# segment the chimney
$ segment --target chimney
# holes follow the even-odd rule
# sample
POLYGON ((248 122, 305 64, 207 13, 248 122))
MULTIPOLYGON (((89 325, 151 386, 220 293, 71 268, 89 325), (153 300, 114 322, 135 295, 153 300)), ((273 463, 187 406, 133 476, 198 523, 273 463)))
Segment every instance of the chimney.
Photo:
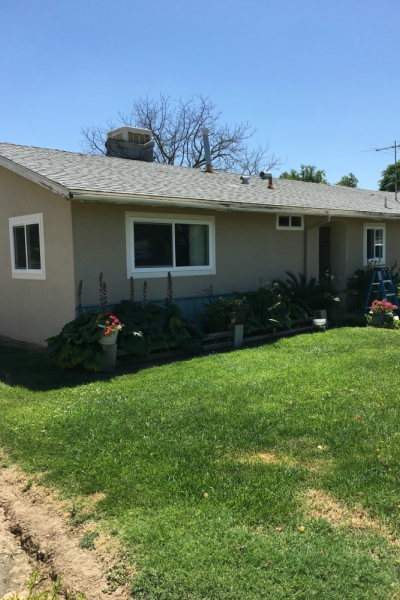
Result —
POLYGON ((107 156, 150 162, 154 162, 154 152, 153 154, 154 143, 151 130, 132 127, 124 126, 107 133, 107 139, 105 144, 107 149, 107 156))
POLYGON ((262 179, 268 179, 269 181, 268 188, 270 189, 274 189, 273 187, 272 174, 269 172, 267 172, 261 171, 259 175, 262 179))
POLYGON ((206 163, 205 172, 210 173, 214 172, 213 171, 211 160, 210 146, 209 142, 208 133, 209 133, 208 129, 203 129, 202 132, 203 136, 203 140, 205 155, 206 163))

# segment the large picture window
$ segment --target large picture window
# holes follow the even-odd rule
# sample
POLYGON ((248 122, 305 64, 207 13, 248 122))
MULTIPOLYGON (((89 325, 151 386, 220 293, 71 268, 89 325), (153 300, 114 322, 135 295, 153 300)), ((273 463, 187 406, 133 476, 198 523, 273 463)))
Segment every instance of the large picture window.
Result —
POLYGON ((210 274, 215 273, 214 230, 214 219, 210 217, 206 219, 200 219, 181 216, 145 216, 141 213, 126 213, 127 252, 128 276, 156 277, 165 275, 169 271, 177 275, 187 275, 210 274))
POLYGON ((364 263, 367 264, 373 261, 378 261, 383 265, 385 261, 385 247, 386 243, 385 234, 385 224, 372 224, 370 225, 365 225, 364 238, 364 263))
POLYGON ((44 260, 43 233, 43 221, 42 214, 33 214, 9 219, 11 256, 12 278, 35 279, 45 279, 44 260))

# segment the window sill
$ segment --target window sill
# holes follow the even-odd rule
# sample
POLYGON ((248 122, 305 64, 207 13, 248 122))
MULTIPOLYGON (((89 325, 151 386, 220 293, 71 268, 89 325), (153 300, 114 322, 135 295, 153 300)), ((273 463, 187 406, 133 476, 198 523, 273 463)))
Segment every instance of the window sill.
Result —
POLYGON ((157 278, 166 277, 169 271, 174 277, 185 276, 191 276, 212 275, 216 274, 216 270, 214 267, 182 268, 167 267, 163 269, 139 269, 135 270, 130 274, 128 274, 128 278, 132 277, 140 279, 141 278, 145 279, 150 278, 157 278))
POLYGON ((12 278, 15 279, 36 280, 45 280, 46 278, 46 274, 42 271, 38 272, 30 271, 14 271, 13 269, 12 274, 12 278))

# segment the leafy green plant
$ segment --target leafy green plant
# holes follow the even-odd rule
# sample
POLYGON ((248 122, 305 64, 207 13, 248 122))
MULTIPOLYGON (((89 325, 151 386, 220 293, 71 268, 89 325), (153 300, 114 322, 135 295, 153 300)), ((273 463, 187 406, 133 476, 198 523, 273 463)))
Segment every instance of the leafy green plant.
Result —
POLYGON ((104 358, 101 347, 98 341, 101 332, 98 326, 100 322, 104 317, 103 313, 96 314, 93 309, 87 313, 78 317, 65 325, 59 334, 46 340, 47 344, 46 354, 57 367, 64 370, 72 368, 78 365, 82 365, 86 369, 93 371, 100 371, 104 364, 104 358))
POLYGON ((311 316, 314 310, 327 310, 328 317, 332 317, 333 311, 338 307, 340 300, 338 297, 338 291, 330 284, 330 280, 324 279, 318 280, 312 276, 308 282, 304 274, 299 273, 298 277, 291 271, 285 271, 288 276, 287 280, 277 279, 275 281, 280 287, 282 295, 285 299, 290 299, 290 303, 304 310, 307 314, 311 316))
POLYGON ((124 301, 114 308, 114 312, 125 325, 118 338, 118 345, 139 358, 145 358, 152 350, 179 348, 188 352, 201 352, 203 335, 195 325, 182 317, 182 313, 178 306, 171 304, 165 307, 161 307, 148 303, 145 309, 139 306, 133 305, 128 301, 124 301))

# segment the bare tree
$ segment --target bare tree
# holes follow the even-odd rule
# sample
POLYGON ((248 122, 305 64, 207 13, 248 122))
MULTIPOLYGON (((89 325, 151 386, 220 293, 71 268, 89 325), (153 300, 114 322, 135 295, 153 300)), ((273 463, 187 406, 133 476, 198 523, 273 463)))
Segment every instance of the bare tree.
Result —
MULTIPOLYGON (((151 100, 146 96, 135 101, 131 112, 126 115, 119 113, 119 125, 135 126, 152 130, 155 143, 155 162, 199 168, 205 165, 202 129, 209 129, 211 157, 214 169, 226 171, 247 173, 253 175, 263 170, 267 171, 281 166, 283 162, 273 154, 269 154, 269 143, 252 148, 248 148, 247 141, 258 131, 248 122, 233 125, 221 124, 221 112, 216 111, 216 105, 208 98, 201 95, 193 97, 185 101, 181 100, 172 101, 170 97, 160 94, 159 100, 151 100)), ((116 124, 109 120, 106 127, 98 126, 87 126, 82 128, 83 139, 80 145, 84 151, 91 154, 106 154, 105 145, 107 131, 116 128, 116 124)))

